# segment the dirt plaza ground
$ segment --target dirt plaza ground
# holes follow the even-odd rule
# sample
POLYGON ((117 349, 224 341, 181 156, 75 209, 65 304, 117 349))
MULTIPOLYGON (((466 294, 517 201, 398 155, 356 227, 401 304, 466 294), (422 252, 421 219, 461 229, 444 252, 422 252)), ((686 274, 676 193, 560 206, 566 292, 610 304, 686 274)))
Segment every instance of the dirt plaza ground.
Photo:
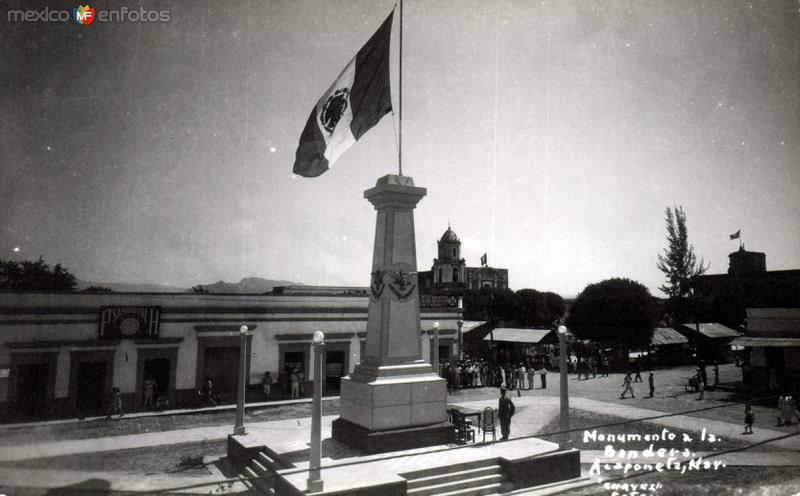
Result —
MULTIPOLYGON (((74 486, 85 491, 110 492, 161 490, 207 494, 232 493, 246 489, 240 484, 215 482, 232 479, 237 474, 219 458, 225 455, 225 438, 232 428, 234 413, 231 408, 160 415, 131 415, 118 419, 91 419, 0 428, 0 491, 9 494, 52 494, 53 489, 74 486)), ((776 427, 775 408, 756 404, 755 435, 742 434, 744 407, 730 391, 709 390, 701 401, 696 393, 684 391, 683 385, 693 369, 687 367, 655 371, 656 397, 647 399, 647 381, 634 384, 636 398, 620 399, 622 374, 579 380, 573 375, 569 377, 571 416, 570 444, 580 449, 585 470, 604 447, 603 441, 584 441, 584 432, 593 428, 604 436, 631 433, 656 433, 666 428, 678 436, 689 435, 694 441, 680 445, 693 451, 730 460, 737 468, 692 474, 692 479, 671 473, 647 477, 661 482, 664 487, 658 494, 675 494, 690 481, 707 481, 705 487, 747 489, 790 488, 799 483, 800 446, 798 425, 776 427), (720 439, 711 444, 697 440, 703 428, 720 439), (746 474, 759 475, 748 484, 746 474)), ((519 409, 512 423, 512 438, 533 435, 547 438, 558 429, 558 374, 548 374, 548 388, 510 392, 519 409)), ((245 423, 252 428, 275 429, 275 434, 307 444, 309 406, 308 402, 248 407, 245 423)), ((496 405, 497 388, 475 388, 450 392, 447 402, 475 409, 496 405)), ((721 383, 735 382, 739 370, 729 364, 721 367, 721 383)), ((323 413, 328 422, 337 415, 338 399, 325 400, 323 413)), ((601 485, 595 484, 573 491, 577 494, 611 494, 601 485)), ((646 449, 646 445, 631 445, 627 449, 646 449)))

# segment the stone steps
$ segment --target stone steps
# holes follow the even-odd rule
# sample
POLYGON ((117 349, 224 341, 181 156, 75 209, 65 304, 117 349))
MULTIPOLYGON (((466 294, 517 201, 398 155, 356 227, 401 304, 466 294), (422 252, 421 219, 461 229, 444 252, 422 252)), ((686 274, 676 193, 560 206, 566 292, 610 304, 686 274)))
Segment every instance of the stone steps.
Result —
POLYGON ((408 487, 407 494, 414 496, 481 496, 501 492, 503 481, 500 465, 493 460, 480 460, 482 461, 471 462, 433 469, 428 469, 402 475, 408 480, 408 487))

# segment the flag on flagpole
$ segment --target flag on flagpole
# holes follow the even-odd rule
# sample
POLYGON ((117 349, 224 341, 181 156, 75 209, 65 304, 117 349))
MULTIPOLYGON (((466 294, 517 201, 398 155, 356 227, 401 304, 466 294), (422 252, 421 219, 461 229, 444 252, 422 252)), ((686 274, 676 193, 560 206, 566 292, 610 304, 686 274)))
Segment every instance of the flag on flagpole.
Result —
POLYGON ((730 240, 739 239, 740 237, 740 230, 736 230, 738 231, 730 235, 730 240))
POLYGON ((487 255, 485 252, 481 257, 481 264, 482 266, 486 266, 487 264, 487 255))
POLYGON ((304 177, 316 177, 324 172, 357 140, 392 110, 390 90, 389 51, 393 11, 369 40, 350 61, 339 76, 318 101, 311 113, 299 140, 293 172, 304 177))

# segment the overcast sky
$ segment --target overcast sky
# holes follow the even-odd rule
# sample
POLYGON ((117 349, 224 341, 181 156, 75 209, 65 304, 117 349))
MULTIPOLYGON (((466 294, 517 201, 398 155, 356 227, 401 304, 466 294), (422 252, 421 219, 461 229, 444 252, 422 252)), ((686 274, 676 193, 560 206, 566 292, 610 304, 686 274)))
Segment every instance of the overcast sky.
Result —
MULTIPOLYGON (((739 247, 728 236, 740 229, 747 249, 766 252, 768 270, 800 269, 800 4, 796 1, 438 1, 406 0, 403 39, 403 171, 429 192, 415 211, 419 269, 430 270, 438 239, 449 223, 462 240, 462 254, 473 267, 485 251, 491 266, 508 268, 511 287, 550 290, 571 297, 590 283, 610 277, 628 277, 646 284, 656 296, 663 279, 655 264, 665 244, 664 209, 681 204, 687 213, 690 240, 715 274, 727 271, 727 255, 739 247)), ((297 142, 312 106, 393 8, 392 0, 132 2, 92 2, 97 11, 126 7, 169 11, 169 22, 99 22, 84 26, 69 22, 7 22, 8 9, 43 9, 32 2, 2 2, 0 128, 0 259, 43 259, 62 263, 81 279, 114 282, 148 282, 187 286, 254 276, 325 285, 368 285, 375 225, 375 211, 362 195, 380 176, 397 171, 396 124, 389 114, 323 175, 309 180, 291 174, 297 142)), ((393 97, 397 108, 397 17, 393 50, 393 97)), ((48 2, 49 9, 70 9, 78 4, 48 2)))

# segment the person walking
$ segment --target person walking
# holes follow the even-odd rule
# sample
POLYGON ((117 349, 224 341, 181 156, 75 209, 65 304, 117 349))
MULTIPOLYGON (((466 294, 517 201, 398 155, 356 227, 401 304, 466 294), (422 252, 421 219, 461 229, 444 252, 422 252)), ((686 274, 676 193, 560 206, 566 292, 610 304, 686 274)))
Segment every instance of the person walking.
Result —
POLYGON ((744 434, 753 434, 752 426, 755 420, 755 415, 753 414, 751 405, 748 402, 745 406, 745 417, 744 421, 745 425, 745 430, 744 434))
POLYGON ((124 414, 122 410, 122 403, 121 392, 119 388, 113 386, 112 391, 111 400, 109 405, 108 414, 106 418, 111 418, 111 416, 117 414, 121 418, 124 414))
POLYGON ((641 364, 639 360, 640 359, 637 359, 634 366, 635 370, 635 376, 633 380, 633 382, 643 382, 643 380, 641 376, 641 364))
POLYGON ((713 384, 716 388, 719 384, 719 367, 717 362, 715 360, 713 368, 714 378, 714 382, 713 384))
POLYGON ((650 372, 648 377, 649 393, 649 398, 653 398, 654 396, 654 389, 655 391, 654 382, 654 376, 653 372, 650 372))
POLYGON ((624 389, 619 399, 625 399, 627 392, 630 391, 632 398, 636 398, 631 384, 632 381, 630 373, 626 373, 623 383, 624 389))
POLYGON ((500 388, 500 397, 498 407, 498 416, 501 428, 501 440, 508 440, 510 433, 510 423, 515 411, 515 406, 511 399, 506 397, 506 389, 503 387, 500 388))

